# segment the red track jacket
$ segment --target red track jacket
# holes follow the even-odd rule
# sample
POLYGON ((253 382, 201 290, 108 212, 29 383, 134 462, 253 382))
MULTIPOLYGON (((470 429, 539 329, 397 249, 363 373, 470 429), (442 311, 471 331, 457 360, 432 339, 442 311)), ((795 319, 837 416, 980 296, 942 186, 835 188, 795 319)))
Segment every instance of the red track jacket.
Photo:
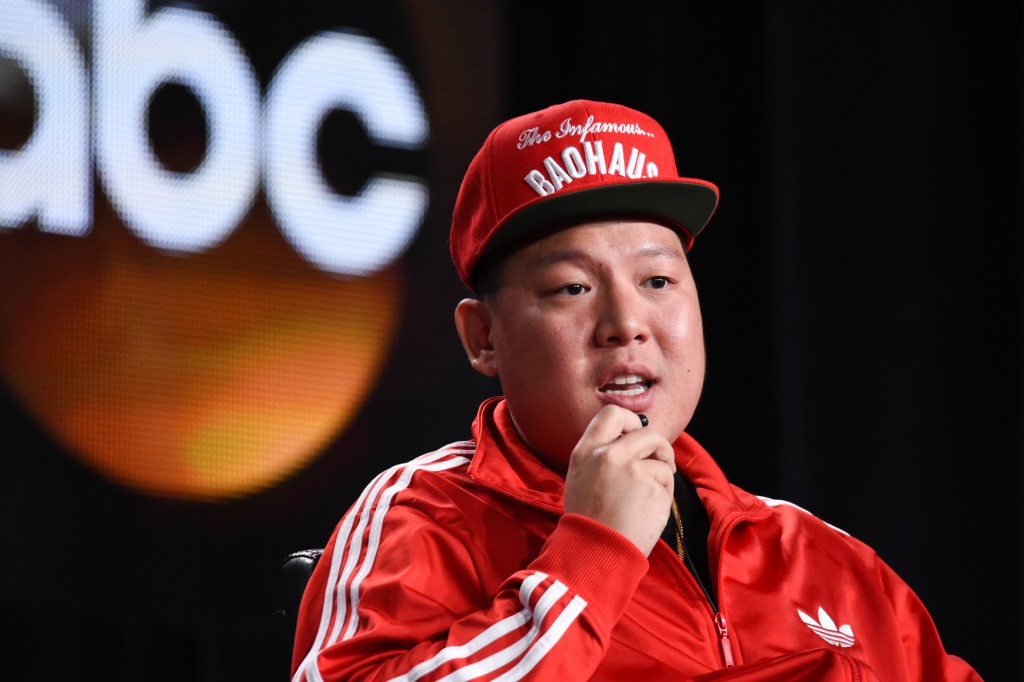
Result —
POLYGON ((338 525, 306 590, 299 616, 293 660, 294 680, 538 680, 562 682, 581 680, 824 681, 835 680, 935 681, 981 679, 963 660, 945 653, 931 618, 915 594, 869 547, 797 507, 756 497, 730 484, 709 455, 685 433, 675 444, 677 467, 693 483, 710 516, 709 555, 720 609, 717 613, 672 549, 660 541, 648 558, 617 532, 585 517, 562 513, 563 478, 540 463, 520 440, 501 398, 484 402, 473 426, 475 442, 459 442, 384 472, 371 483, 338 525))

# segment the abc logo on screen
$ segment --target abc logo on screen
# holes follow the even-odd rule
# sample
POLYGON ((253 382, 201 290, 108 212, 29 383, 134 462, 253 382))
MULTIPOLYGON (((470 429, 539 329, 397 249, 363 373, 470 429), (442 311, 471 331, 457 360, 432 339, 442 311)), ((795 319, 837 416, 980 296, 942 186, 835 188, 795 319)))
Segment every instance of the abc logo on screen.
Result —
POLYGON ((147 14, 143 0, 96 0, 80 35, 53 5, 33 0, 0 0, 0 60, 14 63, 31 86, 35 112, 31 134, 19 149, 0 149, 0 265, 6 277, 0 305, 6 321, 0 365, 6 381, 28 410, 74 454, 107 477, 148 494, 217 500, 257 492, 301 470, 358 412, 386 361, 402 309, 402 285, 398 261, 423 225, 429 202, 427 181, 413 174, 376 169, 356 192, 345 194, 333 190, 318 162, 316 140, 326 115, 339 110, 352 114, 374 147, 417 152, 429 143, 430 127, 419 89, 402 61, 380 39, 337 26, 311 35, 290 48, 263 85, 230 27, 207 11, 168 6, 147 14), (208 124, 205 151, 195 169, 179 173, 164 166, 152 148, 146 124, 155 92, 169 83, 189 90, 208 124))

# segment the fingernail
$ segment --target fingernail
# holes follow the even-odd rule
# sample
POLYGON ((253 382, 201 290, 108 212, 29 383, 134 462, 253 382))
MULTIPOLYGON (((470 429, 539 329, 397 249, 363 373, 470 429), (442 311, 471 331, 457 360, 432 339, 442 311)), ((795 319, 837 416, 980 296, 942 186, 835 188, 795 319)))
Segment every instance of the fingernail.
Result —
POLYGON ((647 427, 649 423, 649 421, 645 414, 637 414, 640 420, 642 427, 647 427))

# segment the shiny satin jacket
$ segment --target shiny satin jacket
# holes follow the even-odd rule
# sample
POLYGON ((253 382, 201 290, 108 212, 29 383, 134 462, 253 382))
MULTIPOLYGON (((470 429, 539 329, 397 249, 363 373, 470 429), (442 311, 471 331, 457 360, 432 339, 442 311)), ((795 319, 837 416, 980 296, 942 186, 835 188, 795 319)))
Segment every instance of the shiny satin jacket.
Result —
POLYGON ((873 680, 900 681, 981 679, 964 661, 945 652, 928 613, 909 587, 864 544, 793 505, 758 498, 731 485, 709 455, 686 433, 675 443, 677 466, 694 484, 712 520, 708 543, 719 608, 717 612, 671 548, 661 541, 647 558, 620 534, 583 516, 562 513, 563 478, 536 460, 519 438, 502 399, 484 402, 473 426, 475 441, 458 442, 382 473, 366 489, 335 529, 303 598, 293 657, 293 680, 539 680, 565 682, 580 680, 873 680))

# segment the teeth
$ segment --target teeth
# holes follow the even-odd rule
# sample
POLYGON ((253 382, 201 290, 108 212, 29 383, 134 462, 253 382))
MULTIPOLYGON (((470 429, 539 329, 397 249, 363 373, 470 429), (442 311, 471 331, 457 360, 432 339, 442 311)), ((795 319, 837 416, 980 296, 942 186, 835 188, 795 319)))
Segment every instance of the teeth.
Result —
POLYGON ((629 396, 638 395, 648 390, 645 384, 637 387, 625 390, 606 390, 605 393, 614 395, 629 396))
POLYGON ((644 379, 638 375, 633 374, 631 375, 620 375, 612 378, 603 390, 605 393, 623 396, 631 396, 638 395, 647 391, 648 387, 644 379), (622 388, 611 388, 614 387, 624 387, 622 388))

